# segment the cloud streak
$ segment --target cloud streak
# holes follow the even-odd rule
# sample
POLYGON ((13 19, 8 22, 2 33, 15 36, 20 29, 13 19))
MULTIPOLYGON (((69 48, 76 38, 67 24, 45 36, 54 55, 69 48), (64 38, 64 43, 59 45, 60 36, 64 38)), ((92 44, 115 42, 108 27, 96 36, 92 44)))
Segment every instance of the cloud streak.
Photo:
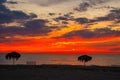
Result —
POLYGON ((100 29, 95 29, 94 31, 86 30, 80 30, 72 31, 63 35, 62 37, 67 38, 76 37, 80 37, 88 39, 94 38, 98 38, 109 37, 116 36, 120 36, 120 31, 110 30, 112 29, 106 28, 102 28, 100 29))
POLYGON ((103 4, 107 2, 110 2, 112 0, 82 0, 82 3, 80 3, 79 7, 78 7, 73 10, 80 11, 87 11, 88 9, 98 5, 103 4))
POLYGON ((24 24, 24 27, 15 27, 17 26, 5 27, 4 26, 2 27, 1 25, 0 30, 0 35, 9 36, 21 35, 26 36, 35 36, 40 35, 38 36, 47 35, 47 33, 51 31, 51 30, 52 29, 45 25, 47 22, 46 20, 31 20, 33 21, 29 21, 24 24))
POLYGON ((60 4, 66 2, 71 1, 73 0, 29 0, 33 3, 38 4, 42 6, 48 6, 60 4))

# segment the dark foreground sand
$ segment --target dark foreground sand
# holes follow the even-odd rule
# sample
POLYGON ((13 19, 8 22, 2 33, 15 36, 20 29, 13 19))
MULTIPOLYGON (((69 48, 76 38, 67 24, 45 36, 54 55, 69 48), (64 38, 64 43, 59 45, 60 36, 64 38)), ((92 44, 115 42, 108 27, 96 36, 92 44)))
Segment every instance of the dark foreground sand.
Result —
POLYGON ((3 65, 5 66, 0 66, 0 80, 120 80, 120 67, 99 67, 95 66, 89 67, 76 66, 54 65, 49 65, 33 66, 19 66, 21 65, 17 66, 11 66, 3 65))

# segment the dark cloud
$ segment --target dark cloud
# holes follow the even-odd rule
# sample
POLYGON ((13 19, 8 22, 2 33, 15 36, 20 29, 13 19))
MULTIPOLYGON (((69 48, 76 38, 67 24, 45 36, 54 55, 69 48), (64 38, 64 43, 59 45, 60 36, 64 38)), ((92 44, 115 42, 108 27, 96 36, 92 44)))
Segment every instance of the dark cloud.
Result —
POLYGON ((34 20, 34 18, 35 18, 38 16, 33 13, 31 13, 28 15, 21 11, 12 11, 8 9, 8 8, 3 5, 4 2, 5 4, 6 0, 1 0, 0 3, 0 42, 5 42, 9 41, 8 42, 12 40, 12 41, 16 40, 14 41, 20 41, 18 40, 17 40, 13 37, 17 35, 24 36, 37 36, 37 35, 41 36, 46 35, 51 31, 52 31, 53 27, 50 27, 46 26, 46 22, 47 24, 48 22, 47 20, 39 19, 34 20), (16 21, 22 25, 22 26, 6 26, 2 24, 6 23, 9 23, 13 22, 16 21), (9 38, 5 38, 8 36, 9 36, 9 38), (25 27, 22 27, 23 25, 25 27))
MULTIPOLYGON (((74 13, 68 13, 62 16, 60 16, 56 18, 53 19, 58 22, 60 21, 65 21, 65 24, 68 20, 69 20, 77 22, 80 24, 86 24, 84 23, 91 24, 101 21, 113 21, 113 20, 117 22, 115 23, 119 23, 120 21, 120 9, 112 9, 114 10, 110 10, 110 12, 106 15, 101 17, 97 17, 93 19, 89 19, 85 17, 75 18, 72 16, 70 16, 74 13)), ((64 23, 64 22, 63 22, 63 23, 64 23)))
POLYGON ((89 23, 90 20, 86 18, 78 18, 74 19, 75 21, 81 24, 88 23, 89 23))
POLYGON ((108 13, 108 18, 109 16, 111 20, 115 20, 118 24, 120 20, 120 9, 115 9, 110 11, 112 12, 109 14, 108 13))
POLYGON ((33 21, 29 21, 24 24, 24 27, 18 27, 12 26, 14 27, 10 26, 12 27, 0 27, 0 35, 9 36, 22 35, 34 36, 37 35, 47 35, 47 33, 51 31, 51 27, 50 29, 49 27, 45 25, 47 21, 45 20, 31 20, 33 21))
POLYGON ((7 1, 5 0, 0 0, 0 4, 5 3, 7 1))
POLYGON ((110 10, 110 12, 106 15, 102 17, 97 17, 94 19, 89 19, 84 17, 82 18, 83 17, 77 18, 72 18, 72 20, 81 24, 85 24, 86 23, 92 25, 94 23, 101 21, 115 21, 115 22, 113 25, 117 24, 116 23, 120 23, 120 9, 112 9, 114 10, 110 10))
POLYGON ((13 11, 9 10, 6 6, 5 8, 5 5, 2 4, 6 2, 6 0, 1 0, 0 3, 0 24, 2 24, 12 22, 16 20, 18 21, 19 19, 19 21, 27 19, 29 19, 37 17, 38 16, 32 13, 29 15, 28 15, 21 11, 13 11))
POLYGON ((17 2, 13 1, 7 1, 7 3, 12 4, 19 4, 17 2))
POLYGON ((95 5, 103 3, 110 2, 112 0, 85 0, 87 1, 93 5, 95 5))
POLYGON ((63 15, 55 18, 53 19, 57 22, 62 21, 64 23, 65 22, 66 24, 68 20, 73 20, 74 19, 73 16, 70 16, 74 13, 70 12, 68 13, 63 15))
POLYGON ((64 16, 60 16, 54 19, 54 20, 58 22, 61 20, 66 20, 67 22, 68 18, 64 16))
POLYGON ((3 23, 11 22, 12 21, 11 16, 7 15, 10 13, 10 10, 6 8, 3 4, 3 2, 4 4, 6 0, 1 0, 0 3, 0 24, 3 23))
POLYGON ((24 36, 22 37, 27 36, 31 37, 38 36, 44 36, 49 35, 47 34, 53 30, 57 30, 62 29, 60 27, 56 26, 49 26, 49 27, 45 25, 47 22, 48 21, 42 20, 31 20, 33 21, 28 21, 25 25, 24 23, 24 27, 18 27, 14 26, 8 27, 0 26, 0 43, 4 43, 2 42, 6 43, 13 42, 20 42, 25 40, 23 39, 16 38, 13 36, 24 36))
POLYGON ((106 15, 102 17, 97 17, 93 19, 89 19, 85 17, 75 18, 72 16, 70 15, 74 13, 69 13, 62 16, 60 16, 56 18, 53 19, 57 22, 62 21, 68 22, 67 21, 69 20, 77 22, 80 24, 86 24, 84 23, 90 24, 101 21, 113 21, 113 20, 117 22, 115 23, 119 23, 120 21, 120 9, 112 9, 114 10, 110 10, 110 12, 106 15))
MULTIPOLYGON (((46 23, 49 21, 44 20, 40 19, 42 20, 33 20, 26 23, 25 26, 26 27, 25 30, 30 32, 27 32, 32 35, 45 35, 52 30, 51 29, 51 28, 47 26, 46 27, 46 23)), ((27 33, 26 32, 26 34, 27 34, 27 33)))
POLYGON ((62 24, 68 24, 68 22, 66 21, 62 21, 62 24))
POLYGON ((0 35, 6 35, 4 36, 8 35, 12 36, 13 35, 30 35, 34 34, 32 35, 38 34, 42 35, 50 31, 49 30, 47 27, 46 25, 45 27, 46 20, 31 20, 36 17, 38 16, 32 13, 29 15, 26 14, 21 11, 12 11, 7 8, 3 5, 1 4, 5 3, 5 0, 1 0, 3 1, 0 1, 1 5, 0 3, 0 24, 8 23, 16 21, 22 21, 29 20, 26 22, 22 23, 24 27, 25 28, 18 26, 13 26, 9 27, 5 26, 0 26, 0 35), (32 21, 29 21, 30 20, 32 21))
POLYGON ((92 38, 94 35, 94 33, 89 31, 90 30, 75 30, 77 31, 72 31, 68 33, 63 35, 62 37, 70 38, 76 36, 86 38, 92 38))
POLYGON ((98 17, 94 20, 92 21, 107 21, 112 20, 119 21, 120 19, 120 9, 113 9, 115 10, 111 10, 109 14, 103 17, 98 17))
POLYGON ((79 7, 74 9, 74 10, 79 11, 85 11, 89 8, 87 7, 93 7, 87 2, 85 2, 81 4, 80 3, 79 7))
POLYGON ((120 36, 120 31, 111 30, 110 28, 103 28, 99 29, 95 29, 94 31, 86 30, 80 30, 72 31, 68 33, 63 35, 62 37, 70 38, 76 36, 89 39, 90 38, 100 38, 105 37, 116 36, 120 36))
POLYGON ((6 14, 0 13, 0 24, 5 23, 13 22, 12 21, 12 17, 6 14))
MULTIPOLYGON (((21 11, 12 11, 11 15, 10 16, 14 19, 27 19, 31 16, 29 16, 21 11)), ((8 15, 9 15, 9 14, 8 13, 8 15)))
POLYGON ((34 15, 36 14, 32 15, 34 14, 28 15, 26 14, 21 11, 13 11, 5 10, 7 11, 2 12, 4 11, 0 11, 0 24, 12 22, 17 20, 21 21, 22 20, 30 19, 38 16, 34 15), (6 14, 6 12, 7 12, 7 13, 6 14))
MULTIPOLYGON (((88 28, 90 24, 91 25, 98 23, 96 22, 105 21, 115 21, 112 26, 115 25, 115 24, 120 22, 120 9, 112 9, 114 10, 110 10, 110 11, 107 15, 102 17, 98 17, 94 19, 90 19, 83 17, 77 18, 73 18, 72 16, 72 18, 69 16, 64 16, 56 18, 59 22, 59 20, 66 21, 67 23, 67 20, 71 20, 79 23, 80 24, 86 24, 87 22, 88 26, 87 26, 88 28)), ((102 28, 100 29, 95 29, 94 31, 86 30, 88 29, 80 30, 72 31, 68 33, 63 35, 62 37, 68 37, 68 38, 76 36, 86 38, 99 38, 103 37, 116 36, 120 36, 120 31, 112 30, 109 28, 102 28)))
POLYGON ((0 13, 9 13, 11 11, 4 6, 4 5, 0 4, 0 13))
POLYGON ((70 15, 75 14, 73 12, 69 12, 69 13, 63 15, 66 17, 72 18, 74 17, 70 15))
POLYGON ((33 13, 30 13, 29 18, 33 19, 31 18, 37 18, 37 15, 33 13))
POLYGON ((49 13, 50 16, 54 16, 56 14, 54 13, 49 13))
POLYGON ((80 4, 77 8, 76 8, 73 10, 80 11, 87 11, 89 7, 90 8, 100 4, 105 3, 111 0, 85 0, 81 3, 80 4))
POLYGON ((48 33, 55 29, 60 29, 56 26, 48 26, 50 27, 46 26, 46 24, 48 21, 47 20, 39 19, 38 20, 34 20, 28 21, 25 23, 24 22, 24 27, 14 26, 7 27, 3 26, 0 26, 0 34, 1 38, 0 36, 0 42, 9 42, 16 41, 14 42, 22 41, 24 40, 18 39, 17 39, 13 36, 24 36, 22 37, 27 36, 43 36, 48 35, 48 33), (10 38, 7 38, 8 37, 10 38))

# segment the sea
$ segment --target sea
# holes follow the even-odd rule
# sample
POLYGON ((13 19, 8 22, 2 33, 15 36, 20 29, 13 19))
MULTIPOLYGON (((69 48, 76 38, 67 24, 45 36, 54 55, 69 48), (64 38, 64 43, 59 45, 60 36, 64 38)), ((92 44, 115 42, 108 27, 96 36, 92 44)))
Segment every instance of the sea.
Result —
MULTIPOLYGON (((82 55, 83 54, 21 54, 21 57, 16 61, 15 62, 16 65, 28 65, 32 64, 37 65, 45 65, 50 64, 51 66, 51 64, 55 65, 53 64, 60 65, 83 65, 83 63, 79 61, 78 62, 78 57, 82 55)), ((95 65, 102 66, 120 66, 120 54, 87 54, 92 57, 92 60, 86 63, 86 65, 91 66, 91 65, 95 66, 93 65, 97 66, 95 65)), ((5 55, 7 54, 0 54, 0 65, 12 65, 12 60, 6 60, 5 55)))

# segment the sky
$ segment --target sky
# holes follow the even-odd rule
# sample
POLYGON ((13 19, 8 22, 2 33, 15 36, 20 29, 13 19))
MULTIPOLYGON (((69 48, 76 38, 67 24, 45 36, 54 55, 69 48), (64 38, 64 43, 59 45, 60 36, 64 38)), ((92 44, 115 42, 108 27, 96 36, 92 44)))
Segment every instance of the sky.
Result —
POLYGON ((82 54, 86 53, 97 54, 120 54, 120 0, 0 0, 0 53, 8 52, 12 51, 16 51, 24 53, 46 53, 77 54, 82 54))

